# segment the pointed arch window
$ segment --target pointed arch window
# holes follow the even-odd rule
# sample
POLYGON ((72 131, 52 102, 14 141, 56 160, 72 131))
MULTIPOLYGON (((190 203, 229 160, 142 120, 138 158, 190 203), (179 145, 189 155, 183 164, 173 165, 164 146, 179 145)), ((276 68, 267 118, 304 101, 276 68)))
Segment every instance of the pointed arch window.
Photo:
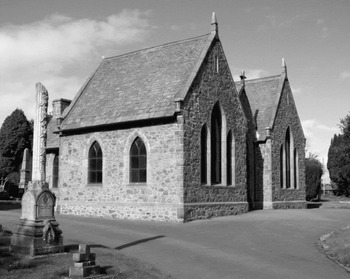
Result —
POLYGON ((286 168, 285 172, 286 178, 286 187, 287 189, 291 187, 291 182, 290 184, 291 176, 291 170, 290 166, 291 166, 290 162, 291 158, 290 149, 290 131, 288 127, 285 140, 285 164, 286 168))
POLYGON ((289 127, 286 132, 285 139, 280 149, 280 178, 281 188, 290 189, 298 189, 299 185, 298 186, 299 181, 298 158, 298 152, 296 148, 294 148, 294 138, 289 127))
POLYGON ((55 155, 53 162, 53 173, 52 178, 53 176, 52 186, 53 188, 57 188, 58 186, 58 180, 59 174, 58 176, 59 168, 59 156, 57 155, 55 155))
POLYGON ((201 184, 207 184, 207 128, 206 124, 204 124, 201 131, 201 184))
POLYGON ((147 180, 147 154, 145 146, 142 140, 138 137, 137 137, 132 144, 130 151, 130 182, 133 183, 145 183, 147 180))
POLYGON ((297 189, 299 188, 299 172, 298 161, 299 163, 298 156, 298 152, 296 148, 294 150, 294 188, 297 189))
POLYGON ((285 185, 284 180, 284 171, 285 173, 284 166, 284 161, 285 163, 284 156, 284 144, 282 144, 280 148, 280 182, 281 188, 284 188, 285 185))
POLYGON ((211 183, 214 184, 220 184, 221 182, 221 143, 222 123, 221 118, 222 118, 218 102, 214 107, 213 110, 211 120, 211 183))
POLYGON ((88 178, 88 182, 92 184, 101 184, 102 182, 102 161, 103 157, 102 150, 98 142, 95 141, 90 148, 89 153, 89 162, 88 171, 89 173, 88 178))
POLYGON ((229 131, 227 138, 227 185, 232 185, 232 147, 233 149, 232 140, 232 131, 229 131))

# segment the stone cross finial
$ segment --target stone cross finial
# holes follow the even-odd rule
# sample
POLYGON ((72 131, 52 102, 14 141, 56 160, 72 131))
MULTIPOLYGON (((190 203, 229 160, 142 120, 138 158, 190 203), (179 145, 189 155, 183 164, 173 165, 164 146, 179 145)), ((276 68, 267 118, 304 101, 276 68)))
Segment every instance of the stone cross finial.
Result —
POLYGON ((33 147, 33 166, 32 181, 45 181, 45 177, 46 175, 45 171, 46 157, 46 150, 47 128, 47 119, 48 97, 48 92, 44 86, 40 82, 36 84, 36 98, 35 117, 34 124, 33 147))
POLYGON ((286 63, 284 58, 282 58, 282 73, 284 73, 287 77, 287 68, 286 63))
POLYGON ((218 34, 218 24, 217 19, 214 11, 212 15, 211 26, 211 33, 214 34, 218 34))
POLYGON ((245 70, 242 70, 241 73, 240 78, 243 84, 244 85, 245 85, 245 81, 246 77, 245 74, 245 70))

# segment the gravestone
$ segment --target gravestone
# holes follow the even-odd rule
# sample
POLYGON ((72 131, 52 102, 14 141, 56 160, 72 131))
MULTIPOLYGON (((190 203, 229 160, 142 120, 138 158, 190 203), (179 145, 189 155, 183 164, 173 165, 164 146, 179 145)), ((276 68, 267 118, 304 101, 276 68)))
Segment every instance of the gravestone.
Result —
POLYGON ((28 184, 31 180, 31 173, 32 169, 31 164, 31 156, 27 147, 24 151, 23 156, 22 164, 20 172, 20 180, 19 189, 23 189, 22 191, 28 188, 28 184))
POLYGON ((40 219, 50 219, 54 218, 54 201, 50 192, 46 191, 45 191, 38 197, 37 202, 37 217, 40 219))
POLYGON ((56 197, 49 189, 48 185, 45 181, 46 137, 48 94, 44 86, 39 82, 36 86, 37 91, 36 116, 34 123, 33 156, 33 181, 28 183, 28 188, 22 198, 22 210, 19 224, 11 238, 10 252, 34 256, 35 255, 62 252, 64 251, 62 232, 59 228, 54 215, 54 209, 56 201, 56 197))
POLYGON ((90 248, 88 245, 84 244, 80 244, 79 247, 78 253, 74 253, 73 256, 74 266, 69 268, 69 278, 82 278, 96 275, 100 274, 100 266, 95 264, 97 263, 95 262, 96 254, 94 253, 90 253, 90 248))

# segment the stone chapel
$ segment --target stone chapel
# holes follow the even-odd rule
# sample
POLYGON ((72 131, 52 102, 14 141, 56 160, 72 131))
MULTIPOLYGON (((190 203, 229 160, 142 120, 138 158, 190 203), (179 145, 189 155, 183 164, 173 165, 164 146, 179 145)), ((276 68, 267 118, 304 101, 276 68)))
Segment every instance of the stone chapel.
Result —
POLYGON ((234 82, 219 38, 217 21, 213 13, 210 33, 205 35, 104 59, 95 72, 90 76, 72 101, 64 99, 53 100, 53 115, 48 125, 46 179, 57 196, 57 211, 62 214, 116 218, 182 222, 191 220, 244 213, 254 209, 305 208, 305 139, 287 75, 287 67, 283 61, 282 74, 255 80, 247 80, 242 71, 241 81, 234 82))

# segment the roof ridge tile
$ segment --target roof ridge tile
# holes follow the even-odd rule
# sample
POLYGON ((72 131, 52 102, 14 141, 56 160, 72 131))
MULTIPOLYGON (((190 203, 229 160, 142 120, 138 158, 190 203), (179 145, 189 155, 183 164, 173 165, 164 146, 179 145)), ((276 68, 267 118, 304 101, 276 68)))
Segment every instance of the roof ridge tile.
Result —
POLYGON ((209 37, 211 34, 212 33, 207 33, 207 34, 199 36, 189 38, 181 40, 170 42, 159 45, 148 47, 141 49, 125 53, 118 55, 111 56, 109 57, 105 57, 104 60, 108 60, 113 59, 124 57, 138 53, 146 52, 159 49, 160 48, 172 46, 177 44, 189 42, 201 39, 205 37, 209 37))

